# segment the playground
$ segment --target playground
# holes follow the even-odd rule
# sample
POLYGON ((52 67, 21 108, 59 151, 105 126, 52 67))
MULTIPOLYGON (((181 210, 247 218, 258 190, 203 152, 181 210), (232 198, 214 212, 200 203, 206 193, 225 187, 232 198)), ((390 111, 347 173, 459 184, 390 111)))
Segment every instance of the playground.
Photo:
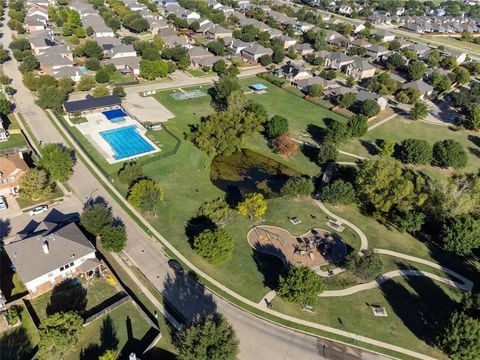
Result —
POLYGON ((332 264, 340 263, 344 258, 346 254, 346 246, 338 236, 323 229, 315 228, 300 236, 295 236, 286 230, 275 226, 262 225, 256 226, 249 231, 247 238, 250 245, 257 251, 273 255, 281 259, 287 268, 292 265, 299 266, 306 266, 314 270, 325 264, 334 263, 332 264))

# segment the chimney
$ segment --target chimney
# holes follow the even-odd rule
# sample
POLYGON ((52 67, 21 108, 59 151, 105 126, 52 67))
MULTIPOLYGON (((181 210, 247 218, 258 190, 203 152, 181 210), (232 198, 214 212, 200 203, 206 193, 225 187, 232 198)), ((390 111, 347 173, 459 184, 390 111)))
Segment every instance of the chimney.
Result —
POLYGON ((48 241, 46 240, 44 240, 43 244, 42 242, 42 247, 43 251, 45 254, 49 254, 49 248, 48 241))

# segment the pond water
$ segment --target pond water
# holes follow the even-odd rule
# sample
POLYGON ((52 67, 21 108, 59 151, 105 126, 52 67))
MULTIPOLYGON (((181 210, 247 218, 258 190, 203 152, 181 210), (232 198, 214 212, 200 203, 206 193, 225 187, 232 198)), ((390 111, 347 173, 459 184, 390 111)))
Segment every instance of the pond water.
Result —
POLYGON ((211 179, 212 183, 223 191, 227 192, 227 196, 232 196, 236 197, 246 193, 261 192, 265 197, 270 198, 278 196, 280 189, 289 177, 302 175, 300 173, 274 160, 249 150, 243 150, 232 155, 228 156, 219 155, 214 158, 211 165, 211 179))

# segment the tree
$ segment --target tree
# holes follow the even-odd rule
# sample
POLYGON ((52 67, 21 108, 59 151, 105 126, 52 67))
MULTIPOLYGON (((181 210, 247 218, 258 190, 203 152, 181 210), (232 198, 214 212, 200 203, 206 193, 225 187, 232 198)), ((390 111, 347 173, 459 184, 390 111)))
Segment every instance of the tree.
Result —
POLYGON ((347 93, 343 94, 339 97, 338 102, 341 106, 348 109, 349 108, 356 102, 357 97, 355 93, 347 93))
POLYGON ((419 100, 420 94, 419 90, 411 87, 408 87, 408 88, 400 90, 396 95, 396 99, 401 103, 408 104, 413 104, 417 102, 419 100))
POLYGON ((434 68, 438 68, 440 64, 441 59, 441 55, 440 51, 436 50, 431 50, 433 51, 430 51, 427 57, 427 63, 429 67, 434 68))
POLYGON ((119 171, 118 175, 120 182, 124 184, 131 185, 134 181, 143 177, 143 172, 142 167, 138 164, 134 162, 135 163, 126 163, 123 168, 119 171))
POLYGON ((298 266, 291 266, 286 275, 280 276, 277 294, 282 298, 288 301, 304 305, 314 305, 318 296, 324 289, 324 285, 319 276, 306 266, 296 267, 298 266))
POLYGON ((254 216, 260 218, 266 213, 267 209, 267 204, 264 197, 261 193, 255 193, 248 195, 238 204, 237 209, 240 215, 247 216, 252 220, 254 216))
POLYGON ((425 191, 425 179, 410 172, 402 167, 400 163, 387 158, 383 158, 379 160, 368 160, 361 163, 358 169, 355 181, 359 197, 365 207, 372 210, 374 216, 380 220, 390 219, 392 215, 397 212, 406 213, 415 209, 424 204, 428 197, 425 191))
POLYGON ((435 341, 436 345, 446 353, 450 359, 457 360, 476 360, 480 351, 480 319, 469 316, 462 311, 453 311, 448 319, 445 323, 439 330, 435 341))
POLYGON ((218 74, 222 74, 226 71, 227 67, 227 66, 224 60, 222 58, 214 63, 211 70, 218 74))
POLYGON ((80 224, 90 233, 94 235, 98 235, 103 228, 112 224, 113 218, 110 208, 104 204, 100 203, 85 207, 83 211, 80 218, 80 224))
POLYGON ((397 70, 400 69, 405 65, 405 61, 403 56, 402 55, 398 53, 395 53, 388 57, 386 64, 387 62, 387 66, 389 69, 393 69, 397 70))
POLYGON ((450 56, 446 56, 442 61, 441 59, 441 66, 446 69, 454 69, 457 65, 457 61, 455 57, 456 56, 448 55, 450 56))
POLYGON ((338 121, 332 121, 328 126, 326 130, 324 130, 323 135, 323 142, 326 143, 337 144, 345 142, 351 138, 350 128, 345 124, 338 121))
POLYGON ((63 88, 58 88, 54 86, 43 86, 38 89, 36 102, 38 106, 39 106, 43 109, 51 109, 57 111, 61 111, 63 104, 67 98, 67 94, 63 88))
POLYGON ((426 164, 431 162, 432 158, 432 147, 426 140, 420 139, 416 139, 410 138, 402 141, 399 147, 397 158, 404 163, 417 164, 426 164))
POLYGON ((425 74, 427 69, 424 63, 420 61, 416 60, 415 61, 411 61, 409 65, 407 70, 410 78, 413 81, 420 80, 425 74))
POLYGON ((394 154, 396 143, 395 141, 387 139, 382 139, 380 140, 379 140, 378 144, 380 152, 380 155, 385 156, 391 156, 394 154))
POLYGON ((345 267, 355 275, 363 280, 366 280, 380 273, 383 267, 382 262, 378 254, 374 253, 374 251, 370 249, 362 250, 362 256, 361 256, 353 250, 346 258, 345 261, 345 267))
POLYGON ((150 212, 154 212, 157 207, 159 203, 163 201, 164 193, 163 189, 160 184, 158 184, 152 180, 148 179, 141 179, 133 184, 130 189, 127 198, 128 202, 141 211, 146 213, 150 212))
POLYGON ((274 115, 270 120, 266 122, 265 127, 265 134, 268 140, 269 139, 274 139, 288 132, 289 128, 288 120, 284 117, 279 115, 274 115))
POLYGON ((110 224, 102 228, 98 234, 101 243, 103 248, 108 251, 117 252, 121 251, 125 246, 127 239, 126 229, 122 226, 113 226, 110 224))
POLYGON ((46 169, 49 173, 51 181, 58 181, 63 182, 68 181, 72 174, 73 170, 74 161, 72 157, 72 150, 64 147, 58 144, 52 144, 54 143, 42 146, 41 151, 42 155, 38 162, 39 166, 46 169))
POLYGON ((456 67, 455 69, 454 67, 453 73, 455 81, 460 84, 466 84, 470 82, 471 78, 469 71, 466 68, 462 67, 456 67))
POLYGON ((178 350, 178 356, 179 360, 235 360, 238 353, 238 341, 233 328, 220 313, 210 314, 211 315, 197 317, 190 325, 184 327, 178 334, 175 340, 175 343, 178 350))
POLYGON ((159 60, 153 60, 155 61, 141 59, 140 64, 140 75, 147 80, 154 80, 159 77, 164 77, 168 75, 168 65, 165 61, 159 60))
POLYGON ((267 54, 265 54, 259 58, 260 64, 263 66, 267 66, 271 64, 272 64, 273 60, 271 55, 267 54))
POLYGON ((414 233, 418 232, 421 228, 425 221, 425 214, 421 212, 417 211, 412 211, 405 213, 398 213, 393 216, 392 221, 396 228, 401 232, 405 232, 414 233))
POLYGON ((414 120, 423 119, 428 115, 428 108, 427 104, 422 101, 417 101, 412 108, 410 112, 410 115, 414 120))
POLYGON ((213 264, 219 264, 231 257, 234 245, 231 234, 227 230, 220 228, 213 230, 205 230, 194 238, 193 246, 196 252, 210 263, 213 264))
POLYGON ((466 152, 463 147, 460 143, 456 141, 451 139, 436 142, 433 146, 433 164, 440 167, 445 168, 449 167, 460 168, 465 167, 467 163, 468 157, 466 152))
POLYGON ((298 144, 286 133, 277 137, 273 142, 274 151, 278 154, 279 154, 287 158, 291 158, 295 156, 298 150, 298 144))
POLYGON ((347 124, 347 128, 348 127, 352 137, 359 137, 363 136, 367 133, 368 127, 368 119, 365 115, 359 114, 354 114, 347 124))
POLYGON ((291 197, 306 196, 310 196, 314 190, 314 185, 310 178, 298 176, 300 177, 290 177, 281 188, 280 192, 282 196, 291 197))
POLYGON ((42 360, 45 359, 52 360, 59 359, 63 359, 65 354, 77 343, 81 335, 83 328, 83 319, 77 312, 57 312, 41 320, 39 327, 39 339, 37 357, 42 360))
POLYGON ((86 75, 82 75, 79 82, 77 84, 77 89, 80 91, 88 91, 92 89, 95 85, 96 83, 94 77, 86 75))
POLYGON ((461 215, 450 217, 445 220, 442 227, 439 238, 443 248, 446 250, 454 252, 460 255, 469 255, 473 249, 480 247, 480 223, 471 214, 461 214, 461 215))
POLYGON ((104 355, 99 356, 98 360, 118 360, 119 358, 119 354, 117 351, 113 350, 107 350, 102 354, 104 355))
POLYGON ((0 99, 0 114, 3 115, 7 115, 10 113, 11 113, 13 105, 12 103, 5 99, 0 99))
POLYGON ((236 77, 224 76, 219 79, 221 80, 216 81, 214 85, 213 96, 213 100, 218 109, 225 109, 228 105, 228 99, 232 93, 236 92, 241 90, 241 87, 236 77))
POLYGON ((106 85, 100 84, 96 86, 92 94, 93 97, 102 97, 110 95, 110 91, 108 87, 106 85))
POLYGON ((318 146, 318 150, 319 150, 317 158, 317 163, 321 166, 331 162, 335 161, 338 153, 336 147, 333 143, 329 142, 324 142, 318 146))
POLYGON ((95 76, 95 80, 99 83, 106 83, 110 81, 110 73, 107 68, 102 68, 98 70, 95 76))
POLYGON ((320 84, 312 84, 314 85, 309 85, 307 88, 307 94, 311 97, 316 98, 314 97, 319 97, 323 96, 323 86, 320 84))
POLYGON ((36 57, 32 55, 28 55, 23 58, 23 60, 19 66, 19 69, 22 74, 32 71, 39 68, 40 64, 36 58, 36 57))
POLYGON ((103 48, 96 41, 92 40, 86 40, 84 44, 81 49, 84 56, 88 58, 95 58, 101 60, 103 57, 103 48))
POLYGON ((333 181, 325 186, 322 191, 322 200, 328 203, 335 205, 339 204, 344 205, 350 204, 354 202, 356 198, 356 194, 353 185, 349 182, 339 179, 333 181))
POLYGON ((368 99, 363 102, 361 109, 361 113, 366 116, 367 116, 367 118, 377 115, 380 111, 380 107, 378 103, 374 100, 372 99, 368 99))
POLYGON ((476 131, 480 130, 480 105, 478 105, 471 109, 469 116, 466 118, 465 125, 468 128, 476 131))
POLYGON ((43 169, 30 169, 21 177, 19 182, 20 188, 20 196, 33 200, 48 199, 51 195, 53 190, 48 175, 47 171, 43 169))
POLYGON ((115 95, 116 95, 122 98, 126 96, 126 93, 123 87, 121 86, 115 86, 112 91, 112 94, 115 95))
POLYGON ((204 217, 208 218, 216 223, 222 223, 226 221, 231 215, 232 211, 227 203, 224 198, 219 197, 213 200, 205 202, 206 203, 202 204, 195 214, 195 217, 204 217))

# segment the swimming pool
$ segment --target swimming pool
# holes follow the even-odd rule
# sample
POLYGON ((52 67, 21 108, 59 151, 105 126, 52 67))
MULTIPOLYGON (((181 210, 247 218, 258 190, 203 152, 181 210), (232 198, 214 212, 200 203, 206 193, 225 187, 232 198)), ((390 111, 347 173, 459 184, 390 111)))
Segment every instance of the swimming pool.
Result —
POLYGON ((128 115, 120 108, 115 108, 117 109, 107 110, 102 112, 102 113, 106 118, 112 122, 119 122, 118 118, 122 118, 128 115))
POLYGON ((115 160, 119 160, 141 154, 155 150, 156 149, 141 136, 137 131, 135 125, 128 126, 116 129, 104 131, 99 133, 104 140, 110 145, 115 154, 113 157, 115 160))

